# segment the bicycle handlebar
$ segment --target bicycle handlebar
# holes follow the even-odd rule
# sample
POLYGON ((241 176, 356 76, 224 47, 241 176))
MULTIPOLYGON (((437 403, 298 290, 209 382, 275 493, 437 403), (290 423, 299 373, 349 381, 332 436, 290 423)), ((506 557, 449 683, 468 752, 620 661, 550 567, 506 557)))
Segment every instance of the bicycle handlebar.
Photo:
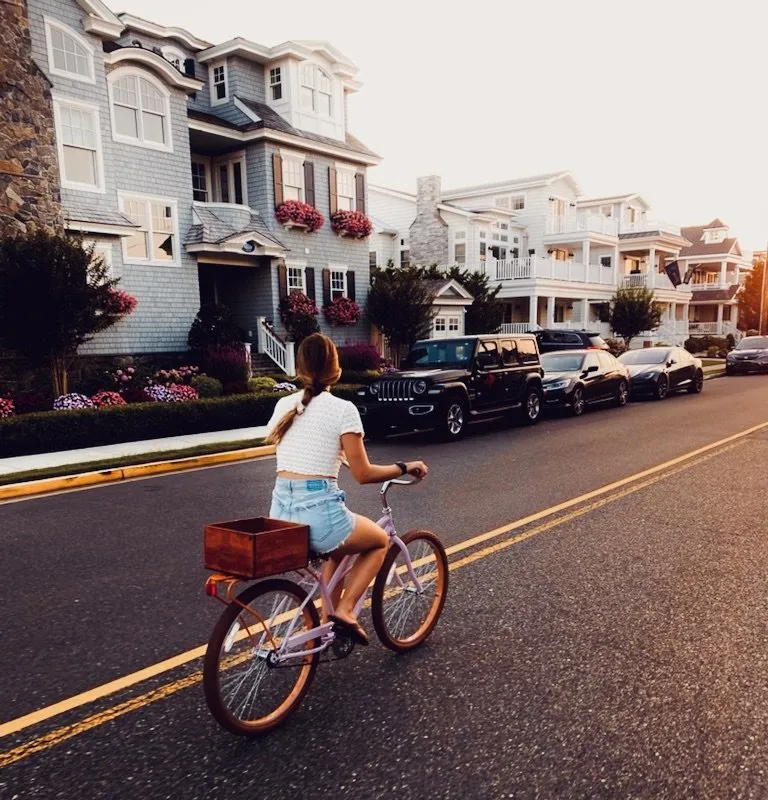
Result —
POLYGON ((384 482, 381 487, 380 494, 383 506, 387 507, 386 496, 388 491, 392 485, 411 486, 421 482, 422 478, 412 475, 408 475, 412 480, 404 480, 401 478, 395 478, 384 482))

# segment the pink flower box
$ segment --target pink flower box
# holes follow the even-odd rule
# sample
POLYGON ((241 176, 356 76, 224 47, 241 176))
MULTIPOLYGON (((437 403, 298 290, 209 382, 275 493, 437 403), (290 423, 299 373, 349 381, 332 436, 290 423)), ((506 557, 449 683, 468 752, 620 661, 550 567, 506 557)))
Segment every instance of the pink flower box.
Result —
POLYGON ((286 227, 296 226, 305 227, 309 233, 314 232, 321 228, 325 221, 324 217, 317 209, 310 205, 301 201, 293 200, 289 200, 282 203, 276 210, 276 217, 278 221, 286 227))

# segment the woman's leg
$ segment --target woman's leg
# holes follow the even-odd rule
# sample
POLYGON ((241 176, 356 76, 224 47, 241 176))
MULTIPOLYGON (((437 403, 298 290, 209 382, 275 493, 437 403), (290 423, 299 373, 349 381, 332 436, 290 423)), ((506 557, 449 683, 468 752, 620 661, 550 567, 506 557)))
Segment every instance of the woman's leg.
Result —
MULTIPOLYGON (((328 587, 343 557, 341 556, 330 555, 324 564, 322 571, 323 580, 328 587)), ((344 586, 345 581, 343 579, 338 582, 331 593, 331 600, 333 609, 337 609, 344 586)), ((321 621, 324 625, 328 620, 328 614, 331 613, 331 609, 327 608, 325 602, 323 602, 321 612, 321 621)))
POLYGON ((343 620, 351 622, 356 621, 355 608, 356 604, 378 572, 386 555, 389 538, 386 532, 372 520, 355 514, 355 526, 352 533, 342 546, 334 551, 330 559, 337 563, 345 555, 359 554, 347 578, 345 590, 342 597, 335 605, 335 615, 343 620))

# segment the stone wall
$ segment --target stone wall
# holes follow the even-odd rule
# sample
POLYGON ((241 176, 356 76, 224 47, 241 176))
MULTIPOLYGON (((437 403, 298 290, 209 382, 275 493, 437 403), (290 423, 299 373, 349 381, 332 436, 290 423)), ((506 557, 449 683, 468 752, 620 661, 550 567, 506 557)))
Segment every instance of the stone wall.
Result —
POLYGON ((0 236, 37 229, 59 230, 63 227, 53 115, 49 81, 32 58, 26 0, 0 0, 0 132, 0 236))
POLYGON ((444 264, 449 263, 449 253, 448 228, 446 222, 442 219, 438 206, 441 194, 441 178, 433 175, 419 178, 417 186, 417 210, 416 217, 410 227, 410 262, 417 265, 444 264))

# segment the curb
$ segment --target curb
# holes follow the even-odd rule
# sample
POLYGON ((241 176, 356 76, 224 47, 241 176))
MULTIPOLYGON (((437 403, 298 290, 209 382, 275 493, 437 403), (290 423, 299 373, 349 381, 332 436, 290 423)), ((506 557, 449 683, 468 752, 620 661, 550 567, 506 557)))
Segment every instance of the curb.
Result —
POLYGON ((267 445, 219 453, 123 467, 106 470, 7 485, 0 487, 0 501, 47 494, 77 488, 82 488, 101 484, 114 483, 136 478, 167 474, 204 467, 249 460, 274 455, 276 447, 267 445))

